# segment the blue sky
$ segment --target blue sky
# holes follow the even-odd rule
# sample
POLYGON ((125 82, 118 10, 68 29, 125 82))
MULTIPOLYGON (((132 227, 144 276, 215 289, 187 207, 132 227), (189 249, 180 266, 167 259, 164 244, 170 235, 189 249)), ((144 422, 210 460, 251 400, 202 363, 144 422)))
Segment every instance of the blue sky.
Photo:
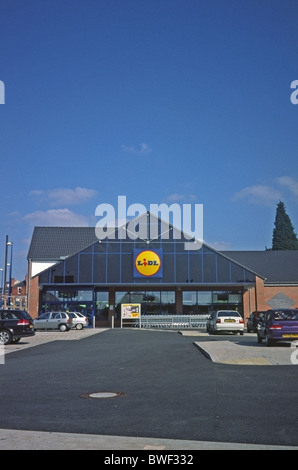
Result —
POLYGON ((95 226, 95 209, 101 202, 117 206, 118 195, 126 195, 128 204, 178 203, 204 204, 204 241, 219 250, 261 250, 271 247, 276 207, 279 200, 283 201, 297 234, 298 228, 298 106, 291 102, 291 83, 298 78, 298 2, 293 0, 0 0, 0 80, 5 84, 5 104, 0 106, 1 189, 0 267, 4 265, 6 234, 13 243, 13 277, 23 280, 27 269, 27 254, 34 225, 95 226))

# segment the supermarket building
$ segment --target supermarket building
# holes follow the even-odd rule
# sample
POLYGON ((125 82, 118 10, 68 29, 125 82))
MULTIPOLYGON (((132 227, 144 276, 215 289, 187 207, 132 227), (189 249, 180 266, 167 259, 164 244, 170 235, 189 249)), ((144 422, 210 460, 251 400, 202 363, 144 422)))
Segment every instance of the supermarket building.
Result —
POLYGON ((167 237, 160 236, 165 233, 164 222, 148 212, 135 219, 135 225, 143 235, 149 225, 156 224, 156 231, 159 235, 151 239, 123 236, 128 230, 128 224, 118 228, 111 229, 108 237, 99 240, 94 227, 35 227, 28 253, 28 311, 35 318, 42 312, 59 310, 80 311, 94 317, 96 326, 102 327, 121 326, 122 305, 140 304, 140 317, 147 318, 155 315, 168 316, 182 315, 201 317, 216 309, 237 309, 245 320, 252 311, 273 308, 298 307, 298 251, 217 251, 203 242, 198 249, 184 249, 189 239, 181 232, 177 237, 177 228, 167 224, 167 237))

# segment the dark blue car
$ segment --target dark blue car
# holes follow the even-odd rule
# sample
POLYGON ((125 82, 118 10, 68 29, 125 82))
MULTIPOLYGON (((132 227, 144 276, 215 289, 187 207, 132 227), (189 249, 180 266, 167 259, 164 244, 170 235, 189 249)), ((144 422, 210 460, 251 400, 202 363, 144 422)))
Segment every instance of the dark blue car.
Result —
POLYGON ((284 342, 290 342, 298 340, 298 309, 274 309, 266 311, 263 316, 261 322, 259 323, 257 333, 258 343, 260 343, 264 340, 267 346, 273 345, 274 343, 283 341, 284 342))

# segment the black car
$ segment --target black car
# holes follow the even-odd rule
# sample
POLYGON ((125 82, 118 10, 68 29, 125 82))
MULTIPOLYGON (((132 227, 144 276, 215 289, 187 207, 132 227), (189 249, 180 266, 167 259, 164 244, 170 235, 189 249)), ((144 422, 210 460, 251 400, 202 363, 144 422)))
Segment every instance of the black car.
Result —
POLYGON ((3 309, 0 312, 0 344, 5 345, 15 342, 17 342, 23 337, 34 336, 35 334, 34 325, 33 320, 29 313, 23 310, 3 309))
POLYGON ((265 313, 265 311, 253 311, 247 319, 247 331, 248 333, 252 332, 256 333, 258 329, 258 325, 262 319, 265 313))

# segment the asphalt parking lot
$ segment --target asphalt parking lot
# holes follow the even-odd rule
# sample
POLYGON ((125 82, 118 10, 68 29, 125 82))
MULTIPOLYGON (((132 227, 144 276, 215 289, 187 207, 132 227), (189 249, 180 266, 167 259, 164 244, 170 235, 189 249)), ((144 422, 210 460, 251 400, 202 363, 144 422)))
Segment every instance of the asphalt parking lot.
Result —
MULTIPOLYGON (((215 363, 229 364, 270 366, 275 365, 297 365, 298 359, 298 343, 280 343, 271 347, 267 347, 263 344, 259 345, 256 340, 256 334, 252 333, 245 333, 245 337, 230 335, 210 335, 202 329, 198 329, 190 330, 186 329, 184 330, 170 330, 169 333, 176 333, 193 338, 194 343, 203 354, 215 363)), ((83 339, 108 330, 107 328, 86 328, 82 330, 71 330, 67 332, 53 331, 37 331, 35 336, 30 338, 23 338, 19 343, 7 345, 4 350, 6 354, 36 346, 53 341, 66 340, 74 341, 83 339)))
MULTIPOLYGON (((141 331, 124 331, 104 329, 86 329, 82 331, 56 332, 37 332, 35 336, 4 347, 9 367, 1 376, 2 418, 2 428, 0 432, 0 449, 50 449, 152 450, 271 449, 296 450, 295 427, 296 419, 293 413, 291 419, 284 423, 277 417, 280 429, 270 437, 276 422, 267 422, 260 416, 243 415, 243 398, 240 398, 244 384, 248 396, 254 395, 254 387, 261 393, 267 392, 275 400, 279 384, 271 381, 285 369, 285 377, 293 377, 294 365, 289 358, 296 348, 285 345, 270 347, 258 345, 254 334, 246 334, 242 337, 224 335, 213 337, 201 330, 141 331), (95 383, 109 391, 112 383, 117 391, 124 389, 127 394, 124 399, 108 400, 105 407, 100 399, 95 409, 93 403, 97 400, 83 399, 81 391, 96 391, 95 383), (59 363, 60 354, 66 355, 68 367, 76 350, 79 355, 73 370, 59 363), (34 397, 33 402, 28 404, 28 410, 21 407, 14 417, 14 402, 19 403, 19 394, 23 403, 27 403, 26 398, 34 397), (5 374, 12 378, 20 375, 17 389, 5 379, 5 374), (234 410, 233 400, 240 393, 237 406, 234 410), (83 357, 90 349, 91 359, 83 357), (50 400, 55 396, 60 397, 57 403, 50 400), (259 429, 265 426, 266 432, 260 434, 259 429), (224 414, 220 403, 226 403, 224 414), (229 427, 229 420, 233 420, 233 427, 229 427), (108 355, 102 354, 110 347, 108 355), (186 400, 178 400, 185 394, 186 400), (37 377, 33 384, 31 377, 37 377), (260 376, 264 382, 259 384, 260 376), (45 368, 40 365, 44 360, 45 368), (209 367, 213 364, 219 368, 209 367)), ((283 387, 283 393, 293 398, 295 385, 289 378, 283 387)), ((263 404, 258 402, 256 407, 263 413, 263 404)), ((287 402, 282 401, 281 408, 288 406, 287 402)))

